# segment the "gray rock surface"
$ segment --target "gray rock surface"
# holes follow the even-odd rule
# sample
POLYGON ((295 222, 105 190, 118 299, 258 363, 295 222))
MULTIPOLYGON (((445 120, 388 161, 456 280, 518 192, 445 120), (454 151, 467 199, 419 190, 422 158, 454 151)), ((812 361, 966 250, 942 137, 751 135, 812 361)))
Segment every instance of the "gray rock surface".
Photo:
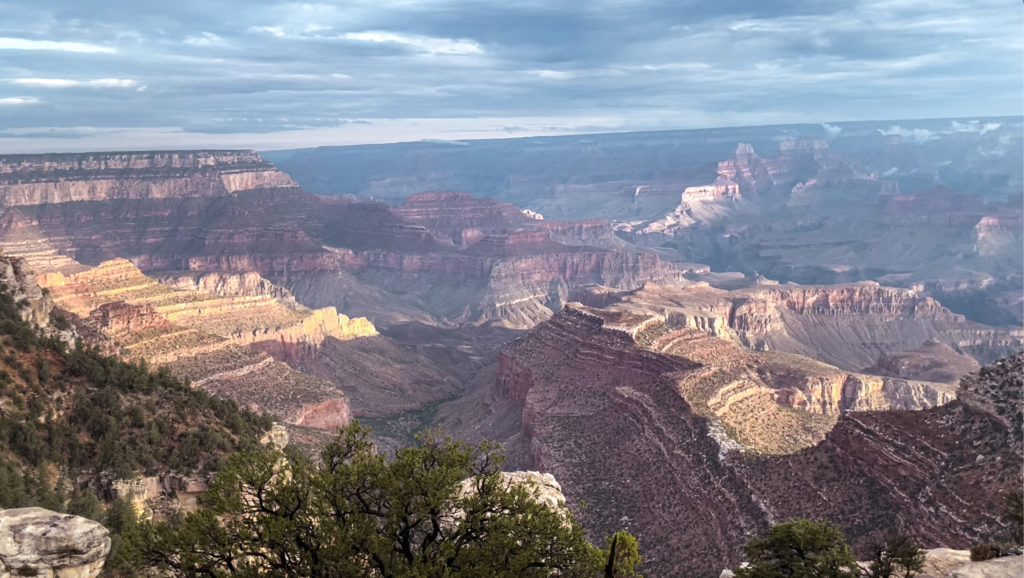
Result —
POLYGON ((40 507, 0 510, 0 578, 10 578, 14 576, 34 576, 38 578, 93 578, 100 573, 111 546, 108 530, 98 523, 81 517, 59 514, 40 507))
POLYGON ((990 560, 978 562, 970 562, 953 569, 946 578, 1019 578, 1024 576, 1024 556, 1007 556, 990 560))

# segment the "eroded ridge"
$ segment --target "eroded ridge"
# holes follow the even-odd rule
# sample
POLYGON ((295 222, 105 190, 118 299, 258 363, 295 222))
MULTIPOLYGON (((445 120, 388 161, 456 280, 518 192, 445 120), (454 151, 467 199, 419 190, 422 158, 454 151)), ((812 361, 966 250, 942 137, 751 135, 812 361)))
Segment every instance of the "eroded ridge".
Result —
POLYGON ((835 519, 860 550, 892 528, 900 528, 923 541, 964 547, 999 535, 1005 529, 991 505, 999 494, 1019 486, 1021 453, 1019 430, 1022 355, 982 372, 988 385, 976 386, 966 379, 958 400, 928 399, 923 390, 900 393, 896 398, 921 396, 919 408, 946 401, 944 405, 911 411, 869 387, 872 376, 859 375, 791 354, 749 351, 699 329, 670 327, 666 315, 571 306, 503 349, 493 395, 522 410, 521 429, 509 441, 526 445, 525 467, 552 473, 564 483, 570 507, 586 502, 583 521, 595 534, 626 526, 645 545, 646 571, 659 575, 712 576, 740 561, 743 543, 772 524, 794 516, 835 519), (753 440, 765 447, 759 452, 741 451, 754 445, 753 440), (815 402, 800 408, 799 395, 815 402))
POLYGON ((375 327, 364 318, 352 319, 338 313, 334 307, 311 310, 274 295, 287 295, 256 274, 235 280, 229 275, 199 277, 194 284, 218 291, 220 295, 196 289, 179 289, 185 282, 175 279, 171 287, 146 276, 128 260, 116 259, 79 273, 65 275, 57 271, 44 276, 42 284, 48 290, 56 306, 76 316, 85 335, 90 335, 129 360, 164 365, 193 384, 231 398, 247 406, 270 412, 291 423, 331 429, 348 422, 351 416, 344 394, 330 383, 293 370, 283 362, 300 359, 320 346, 328 338, 343 340, 376 335, 375 327))

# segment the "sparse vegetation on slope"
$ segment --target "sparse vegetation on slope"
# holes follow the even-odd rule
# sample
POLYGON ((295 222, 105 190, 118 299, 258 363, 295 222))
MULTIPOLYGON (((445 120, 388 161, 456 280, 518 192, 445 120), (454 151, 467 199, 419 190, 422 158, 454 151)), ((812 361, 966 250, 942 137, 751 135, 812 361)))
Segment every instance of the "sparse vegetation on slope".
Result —
POLYGON ((270 424, 269 419, 241 409, 234 403, 188 387, 165 370, 150 371, 144 363, 130 364, 98 353, 80 344, 71 350, 60 339, 40 337, 19 315, 25 304, 16 303, 8 292, 0 292, 0 507, 42 506, 63 511, 66 495, 103 477, 124 478, 173 470, 182 473, 214 468, 221 455, 254 445, 270 424))

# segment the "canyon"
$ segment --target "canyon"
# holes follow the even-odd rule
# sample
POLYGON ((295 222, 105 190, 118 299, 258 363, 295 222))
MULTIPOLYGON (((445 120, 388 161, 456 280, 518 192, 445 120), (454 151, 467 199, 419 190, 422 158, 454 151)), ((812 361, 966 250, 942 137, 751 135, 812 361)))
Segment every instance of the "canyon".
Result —
POLYGON ((516 466, 551 472, 562 483, 571 509, 585 502, 583 525, 597 533, 624 526, 638 537, 645 550, 645 570, 659 576, 710 576, 739 562, 743 543, 772 524, 793 517, 824 517, 836 521, 858 549, 894 527, 925 543, 962 547, 1004 531, 995 500, 1018 485, 1022 455, 1015 428, 1020 423, 1022 356, 987 367, 976 377, 962 381, 955 400, 949 385, 870 378, 806 360, 755 359, 763 353, 738 351, 730 342, 693 329, 662 330, 662 318, 569 305, 564 311, 504 348, 489 408, 476 423, 462 424, 452 416, 450 427, 503 429, 516 466))
POLYGON ((792 125, 473 141, 457 143, 412 143, 274 151, 266 156, 308 189, 319 193, 356 195, 400 205, 412 194, 430 190, 460 190, 510 203, 551 220, 608 219, 621 239, 658 250, 659 257, 673 262, 704 263, 719 272, 734 271, 807 285, 873 280, 885 285, 919 290, 972 320, 992 325, 1018 325, 1024 320, 1022 237, 1020 192, 1024 187, 1020 117, 983 119, 901 121, 902 132, 883 122, 854 122, 826 125, 792 125))
MULTIPOLYGON (((160 367, 200 388, 277 417, 292 440, 309 449, 355 417, 372 426, 379 450, 388 454, 431 425, 469 442, 497 439, 507 450, 507 470, 538 470, 595 537, 626 528, 639 538, 647 575, 710 576, 739 562, 743 543, 776 522, 798 516, 832 518, 860 550, 888 529, 897 529, 930 546, 966 547, 1006 530, 995 503, 1019 481, 1019 424, 1024 256, 1016 168, 944 135, 921 147, 852 123, 834 138, 817 127, 739 129, 475 143, 462 147, 432 143, 268 153, 288 174, 253 151, 188 151, 0 156, 0 249, 7 258, 0 281, 18 289, 25 320, 51 326, 51 310, 71 324, 65 335, 134 363, 160 367), (381 162, 386 150, 421 159, 412 166, 381 162), (966 160, 947 169, 936 159, 955 152, 966 160), (460 164, 476 154, 486 158, 470 172, 460 164)), ((165 473, 125 482, 113 490, 191 508, 205 481, 165 473)))

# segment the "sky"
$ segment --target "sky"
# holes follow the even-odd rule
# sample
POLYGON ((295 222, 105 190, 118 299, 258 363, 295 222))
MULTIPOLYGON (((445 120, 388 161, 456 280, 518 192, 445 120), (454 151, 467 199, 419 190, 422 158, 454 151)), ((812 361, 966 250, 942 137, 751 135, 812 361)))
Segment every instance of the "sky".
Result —
POLYGON ((432 139, 456 139, 859 120, 1020 115, 1024 109, 1024 4, 1002 0, 713 0, 397 0, 352 0, 305 2, 242 0, 0 0, 0 153, 128 149, 222 147, 268 149, 432 139))

